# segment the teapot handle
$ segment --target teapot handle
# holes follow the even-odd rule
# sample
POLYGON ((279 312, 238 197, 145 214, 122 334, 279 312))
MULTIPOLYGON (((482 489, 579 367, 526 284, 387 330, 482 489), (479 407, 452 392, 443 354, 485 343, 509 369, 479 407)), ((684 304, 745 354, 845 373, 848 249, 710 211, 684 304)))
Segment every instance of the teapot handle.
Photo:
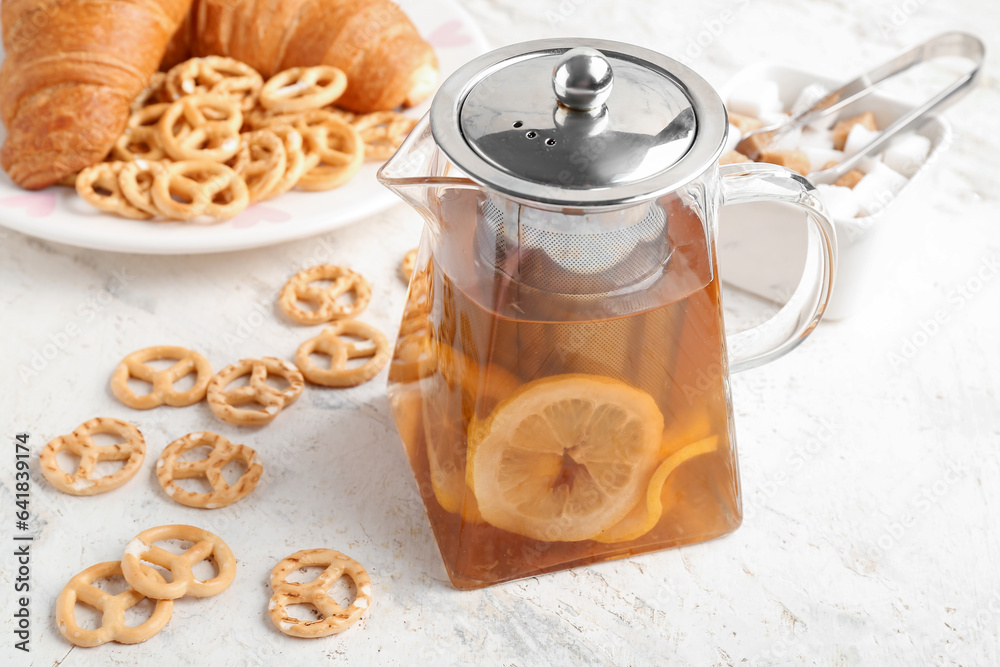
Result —
POLYGON ((782 167, 764 163, 729 164, 720 167, 723 205, 766 201, 783 202, 802 208, 808 215, 809 228, 806 263, 801 280, 785 305, 770 319, 749 329, 727 336, 730 372, 739 372, 767 363, 791 351, 811 333, 822 317, 832 292, 836 270, 837 244, 833 222, 810 182, 798 174, 782 167))

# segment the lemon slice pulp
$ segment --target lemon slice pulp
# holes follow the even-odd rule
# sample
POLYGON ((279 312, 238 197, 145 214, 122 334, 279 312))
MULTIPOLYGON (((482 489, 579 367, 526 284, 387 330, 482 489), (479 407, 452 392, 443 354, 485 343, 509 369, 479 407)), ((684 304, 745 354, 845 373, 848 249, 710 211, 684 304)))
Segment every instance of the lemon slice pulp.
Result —
POLYGON ((663 416, 651 395, 617 380, 595 375, 573 374, 546 378, 529 383, 495 409, 487 420, 470 424, 467 476, 484 520, 507 531, 544 541, 576 541, 592 539, 623 519, 647 493, 649 481, 656 467, 664 424, 663 416))
POLYGON ((684 446, 671 455, 658 466, 650 481, 646 495, 621 521, 594 538, 598 542, 611 543, 628 541, 639 538, 649 532, 659 521, 663 514, 662 492, 667 479, 685 462, 695 457, 716 451, 718 443, 718 436, 712 436, 684 446))
POLYGON ((457 350, 442 346, 439 351, 442 364, 440 377, 435 377, 436 382, 426 381, 432 389, 424 402, 424 417, 426 424, 427 457, 432 488, 436 499, 446 512, 462 514, 467 521, 477 522, 481 520, 474 497, 467 493, 467 432, 462 414, 473 409, 473 404, 477 399, 489 409, 496 405, 500 399, 513 393, 518 385, 517 379, 503 369, 492 364, 480 368, 457 350))

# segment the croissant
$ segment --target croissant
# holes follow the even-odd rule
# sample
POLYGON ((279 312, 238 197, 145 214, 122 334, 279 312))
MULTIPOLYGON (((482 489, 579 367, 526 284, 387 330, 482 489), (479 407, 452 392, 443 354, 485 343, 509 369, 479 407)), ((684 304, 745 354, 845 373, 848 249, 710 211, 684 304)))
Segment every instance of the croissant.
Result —
POLYGON ((0 152, 0 163, 14 182, 28 189, 43 188, 105 157, 126 125, 131 100, 142 90, 161 61, 167 44, 186 14, 192 0, 3 0, 0 12, 6 56, 0 72, 0 117, 7 129, 7 137, 0 152))
POLYGON ((194 55, 224 55, 246 62, 267 77, 289 67, 332 65, 347 73, 348 86, 336 105, 349 110, 363 113, 417 104, 433 92, 438 76, 438 63, 432 47, 421 37, 412 22, 398 6, 388 0, 195 0, 192 12, 189 38, 194 55))

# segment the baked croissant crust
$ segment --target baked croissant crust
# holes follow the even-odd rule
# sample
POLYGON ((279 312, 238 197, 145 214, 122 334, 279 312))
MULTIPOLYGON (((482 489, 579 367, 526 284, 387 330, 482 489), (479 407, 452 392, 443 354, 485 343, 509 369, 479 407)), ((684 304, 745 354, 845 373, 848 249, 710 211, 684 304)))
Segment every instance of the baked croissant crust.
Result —
POLYGON ((267 77, 290 67, 332 65, 347 73, 348 87, 336 104, 348 110, 363 113, 417 104, 432 93, 438 78, 438 63, 432 47, 420 35, 411 21, 397 5, 387 0, 196 0, 192 10, 190 40, 194 55, 224 55, 246 62, 267 77))
POLYGON ((336 103, 345 109, 363 113, 417 104, 432 93, 438 78, 438 63, 432 47, 421 37, 403 10, 388 0, 193 0, 136 0, 2 0, 0 11, 6 55, 0 71, 0 115, 8 134, 0 153, 0 163, 14 182, 28 189, 44 188, 104 158, 126 126, 130 102, 141 92, 158 66, 176 64, 190 55, 226 55, 250 64, 266 77, 286 68, 327 64, 345 71, 349 86, 336 103))
POLYGON ((14 182, 28 189, 41 189, 105 157, 126 125, 130 102, 139 94, 161 62, 166 46, 189 10, 191 0, 3 0, 0 13, 6 55, 0 73, 0 117, 7 129, 7 137, 0 153, 0 163, 14 182))

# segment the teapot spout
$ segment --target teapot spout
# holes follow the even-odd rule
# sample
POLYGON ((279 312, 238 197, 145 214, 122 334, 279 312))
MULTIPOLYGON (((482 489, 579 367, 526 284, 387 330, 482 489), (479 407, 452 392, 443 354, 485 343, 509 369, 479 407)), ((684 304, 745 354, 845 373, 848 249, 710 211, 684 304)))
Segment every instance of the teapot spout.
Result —
POLYGON ((417 211, 429 222, 433 222, 437 214, 433 209, 442 196, 455 189, 465 190, 469 189, 482 190, 478 184, 460 174, 435 143, 429 121, 429 116, 425 115, 414 128, 399 149, 380 169, 376 175, 379 181, 417 211))

